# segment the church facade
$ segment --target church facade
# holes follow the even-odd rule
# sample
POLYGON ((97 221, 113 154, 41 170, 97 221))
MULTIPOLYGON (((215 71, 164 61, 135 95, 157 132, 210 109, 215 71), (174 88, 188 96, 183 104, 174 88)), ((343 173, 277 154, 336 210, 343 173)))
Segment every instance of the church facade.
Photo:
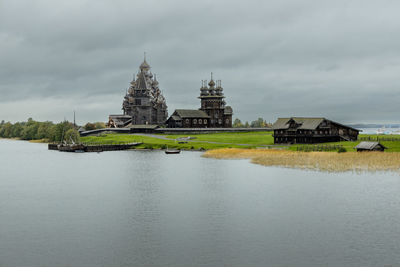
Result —
POLYGON ((164 125, 166 120, 167 120, 168 114, 166 101, 159 87, 159 84, 155 76, 150 70, 150 66, 144 58, 144 62, 140 65, 140 69, 136 77, 131 81, 130 86, 124 98, 122 106, 123 114, 132 118, 131 125, 164 125))
POLYGON ((213 128, 232 128, 232 118, 233 112, 231 107, 226 105, 225 98, 221 84, 221 80, 217 80, 217 83, 215 83, 211 75, 211 79, 207 88, 206 82, 208 81, 203 81, 203 85, 200 89, 200 94, 199 98, 201 101, 201 105, 200 110, 204 111, 210 118, 208 127, 213 128))
POLYGON ((202 81, 202 86, 200 89, 200 96, 198 97, 201 101, 201 107, 197 110, 175 110, 172 115, 167 121, 167 126, 171 128, 232 128, 232 118, 233 112, 231 107, 226 105, 220 79, 216 83, 213 79, 212 75, 207 87, 207 81, 202 81))

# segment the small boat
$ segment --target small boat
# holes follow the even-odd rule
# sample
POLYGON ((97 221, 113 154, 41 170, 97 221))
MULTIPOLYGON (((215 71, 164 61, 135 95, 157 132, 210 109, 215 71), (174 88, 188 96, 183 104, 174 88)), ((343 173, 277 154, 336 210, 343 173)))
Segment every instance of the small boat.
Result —
POLYGON ((81 153, 84 152, 84 146, 81 144, 61 144, 57 146, 58 150, 64 152, 77 152, 81 153))
POLYGON ((168 154, 178 154, 182 151, 179 149, 168 149, 168 147, 166 151, 165 149, 165 153, 168 154))

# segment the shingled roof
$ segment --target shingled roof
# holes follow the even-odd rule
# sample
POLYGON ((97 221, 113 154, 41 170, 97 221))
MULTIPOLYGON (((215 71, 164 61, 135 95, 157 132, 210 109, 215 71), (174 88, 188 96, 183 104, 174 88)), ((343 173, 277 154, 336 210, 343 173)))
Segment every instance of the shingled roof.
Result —
POLYGON ((209 116, 205 112, 200 110, 182 109, 178 109, 172 114, 176 115, 175 114, 182 118, 209 118, 209 116))
POLYGON ((303 129, 312 130, 316 129, 319 125, 326 118, 310 118, 296 117, 293 117, 289 118, 278 118, 278 120, 273 124, 272 128, 275 129, 288 129, 289 127, 289 122, 290 120, 294 120, 297 124, 301 125, 297 128, 299 129, 303 129))
POLYGON ((376 147, 378 146, 382 146, 385 150, 387 148, 378 142, 368 142, 362 141, 364 142, 361 142, 354 148, 359 149, 372 150, 376 147))
MULTIPOLYGON (((294 119, 295 123, 300 124, 300 125, 297 129, 311 130, 315 130, 324 120, 331 121, 321 117, 310 118, 304 117, 291 117, 289 118, 278 118, 278 120, 273 124, 272 128, 275 129, 288 129, 289 127, 289 121, 294 119)), ((348 126, 343 125, 339 123, 332 121, 330 122, 358 131, 360 130, 358 130, 348 126)))
POLYGON ((137 83, 137 89, 146 90, 148 89, 148 85, 147 85, 145 76, 143 72, 140 72, 138 76, 137 83))

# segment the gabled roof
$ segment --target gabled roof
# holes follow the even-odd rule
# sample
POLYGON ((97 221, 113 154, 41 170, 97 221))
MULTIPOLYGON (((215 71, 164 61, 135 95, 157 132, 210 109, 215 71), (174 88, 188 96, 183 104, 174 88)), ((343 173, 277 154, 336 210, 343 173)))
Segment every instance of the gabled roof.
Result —
POLYGON ((361 149, 372 150, 378 146, 380 146, 384 148, 385 149, 387 148, 378 142, 370 142, 362 141, 364 142, 360 142, 355 148, 357 149, 361 149))
POLYGON ((173 115, 177 115, 182 118, 209 118, 209 116, 205 112, 200 110, 182 109, 176 109, 173 114, 173 115))
POLYGON ((293 117, 289 118, 278 118, 278 120, 273 124, 272 128, 275 129, 288 129, 291 120, 300 125, 297 129, 302 129, 313 130, 317 128, 325 118, 312 118, 296 117, 293 117))
POLYGON ((329 121, 332 123, 345 127, 358 131, 360 130, 358 130, 348 126, 326 119, 322 117, 309 118, 305 117, 293 117, 289 118, 278 118, 278 120, 273 124, 272 128, 275 129, 288 129, 290 124, 289 122, 292 120, 297 124, 300 126, 296 129, 314 130, 325 120, 329 121))
POLYGON ((176 121, 178 121, 182 119, 182 118, 176 115, 172 115, 171 118, 176 121))

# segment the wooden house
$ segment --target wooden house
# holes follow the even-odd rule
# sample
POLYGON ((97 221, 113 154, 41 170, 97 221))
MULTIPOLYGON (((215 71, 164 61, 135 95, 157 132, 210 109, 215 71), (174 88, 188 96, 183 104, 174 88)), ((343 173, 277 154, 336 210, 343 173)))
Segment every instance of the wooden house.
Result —
POLYGON ((359 130, 353 128, 321 117, 319 118, 292 117, 288 118, 279 118, 272 126, 274 133, 274 144, 294 144, 298 143, 302 144, 319 143, 345 141, 353 141, 357 140, 359 130))
POLYGON ((387 148, 378 142, 361 142, 354 148, 358 151, 356 152, 371 151, 382 151, 382 152, 387 148))
POLYGON ((179 109, 178 109, 174 111, 174 112, 167 121, 166 125, 170 128, 207 128, 209 125, 210 120, 210 116, 208 114, 201 110, 179 109))

